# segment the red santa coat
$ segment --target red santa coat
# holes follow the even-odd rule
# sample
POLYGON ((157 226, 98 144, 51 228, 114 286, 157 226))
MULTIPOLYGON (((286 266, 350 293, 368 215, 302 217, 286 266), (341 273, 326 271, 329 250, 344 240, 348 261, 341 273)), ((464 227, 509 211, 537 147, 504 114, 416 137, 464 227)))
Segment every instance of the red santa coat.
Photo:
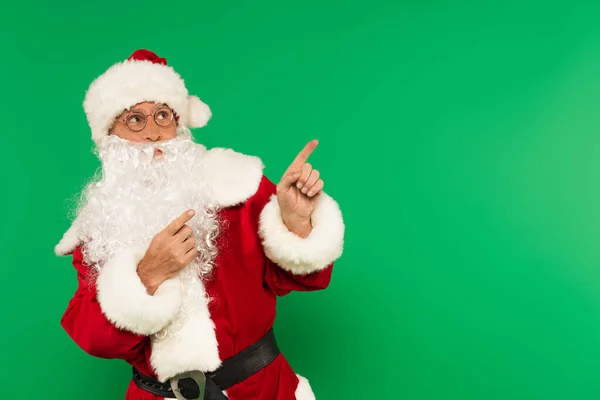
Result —
MULTIPOLYGON (((219 252, 211 278, 201 283, 210 301, 197 308, 180 335, 154 343, 149 337, 168 325, 182 304, 181 288, 177 282, 165 281, 152 297, 148 295, 134 270, 146 249, 133 249, 108 261, 101 270, 95 283, 90 284, 88 266, 84 265, 75 221, 56 248, 57 255, 73 254, 73 264, 77 271, 79 285, 62 319, 62 325, 71 338, 87 353, 96 357, 124 359, 143 373, 163 380, 175 374, 192 369, 212 371, 223 361, 259 340, 273 325, 276 313, 276 298, 292 291, 312 291, 326 288, 330 281, 334 261, 342 254, 344 226, 338 204, 323 192, 312 216, 313 230, 308 238, 301 238, 288 231, 282 221, 275 194, 276 186, 262 174, 263 165, 260 159, 223 149, 214 149, 207 152, 205 178, 209 183, 208 188, 213 194, 212 201, 220 206, 221 233, 218 240, 219 252)), ((275 361, 251 377, 227 390, 227 397, 232 400, 302 400, 315 399, 307 379, 297 376, 282 354, 275 361)), ((125 398, 129 400, 155 400, 160 399, 130 383, 125 398)))

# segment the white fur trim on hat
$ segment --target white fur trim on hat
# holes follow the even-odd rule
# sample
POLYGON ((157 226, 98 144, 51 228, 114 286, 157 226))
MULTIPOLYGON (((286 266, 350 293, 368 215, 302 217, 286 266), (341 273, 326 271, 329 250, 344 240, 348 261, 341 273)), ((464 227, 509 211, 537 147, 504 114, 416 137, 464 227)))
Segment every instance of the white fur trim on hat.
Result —
POLYGON ((86 94, 83 106, 92 132, 92 139, 97 142, 107 135, 116 118, 124 111, 137 104, 145 101, 150 102, 165 103, 175 111, 179 117, 179 124, 188 127, 200 127, 206 125, 211 116, 210 109, 199 98, 189 95, 182 78, 171 66, 154 63, 146 60, 127 60, 114 65, 92 82, 86 94))
POLYGON ((188 126, 192 128, 199 128, 205 126, 208 122, 212 115, 211 111, 208 105, 203 102, 196 96, 189 96, 188 101, 188 110, 189 114, 188 121, 188 126))

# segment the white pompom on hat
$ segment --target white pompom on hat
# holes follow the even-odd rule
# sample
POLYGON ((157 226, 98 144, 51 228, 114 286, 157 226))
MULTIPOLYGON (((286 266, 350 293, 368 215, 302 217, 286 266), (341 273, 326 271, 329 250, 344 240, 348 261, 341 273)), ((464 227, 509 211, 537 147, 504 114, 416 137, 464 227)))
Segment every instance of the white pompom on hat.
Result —
POLYGON ((141 102, 151 102, 164 103, 171 107, 177 115, 179 124, 191 128, 205 127, 212 115, 209 107, 196 96, 190 96, 181 77, 172 67, 168 66, 165 58, 161 58, 149 50, 142 49, 136 51, 126 60, 113 65, 104 73, 93 81, 87 92, 83 105, 92 133, 92 139, 96 142, 108 135, 116 117, 129 108, 141 102))

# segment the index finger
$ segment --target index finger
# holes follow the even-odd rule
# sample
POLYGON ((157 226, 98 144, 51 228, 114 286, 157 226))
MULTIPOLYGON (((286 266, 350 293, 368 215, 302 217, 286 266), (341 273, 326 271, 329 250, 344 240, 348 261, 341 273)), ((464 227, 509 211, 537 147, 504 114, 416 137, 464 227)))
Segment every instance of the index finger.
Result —
POLYGON ((190 209, 185 212, 180 216, 171 222, 165 229, 166 232, 173 235, 177 233, 195 214, 195 211, 190 209))
POLYGON ((291 172, 300 169, 307 160, 310 155, 318 145, 318 140, 314 139, 309 142, 305 146, 296 157, 292 163, 285 172, 291 172))

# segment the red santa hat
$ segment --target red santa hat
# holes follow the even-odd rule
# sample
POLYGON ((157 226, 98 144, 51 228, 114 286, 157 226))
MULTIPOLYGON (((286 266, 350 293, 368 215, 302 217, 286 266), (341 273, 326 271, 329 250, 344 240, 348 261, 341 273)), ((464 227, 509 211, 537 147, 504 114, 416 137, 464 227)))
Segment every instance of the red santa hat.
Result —
POLYGON ((167 60, 148 50, 142 49, 136 51, 126 60, 113 65, 105 72, 92 82, 86 94, 83 106, 92 132, 92 139, 96 142, 106 136, 116 117, 134 105, 146 101, 150 102, 165 103, 173 109, 178 117, 178 123, 183 126, 194 128, 205 126, 212 115, 209 107, 196 96, 190 96, 180 75, 171 67, 167 65, 167 60))

